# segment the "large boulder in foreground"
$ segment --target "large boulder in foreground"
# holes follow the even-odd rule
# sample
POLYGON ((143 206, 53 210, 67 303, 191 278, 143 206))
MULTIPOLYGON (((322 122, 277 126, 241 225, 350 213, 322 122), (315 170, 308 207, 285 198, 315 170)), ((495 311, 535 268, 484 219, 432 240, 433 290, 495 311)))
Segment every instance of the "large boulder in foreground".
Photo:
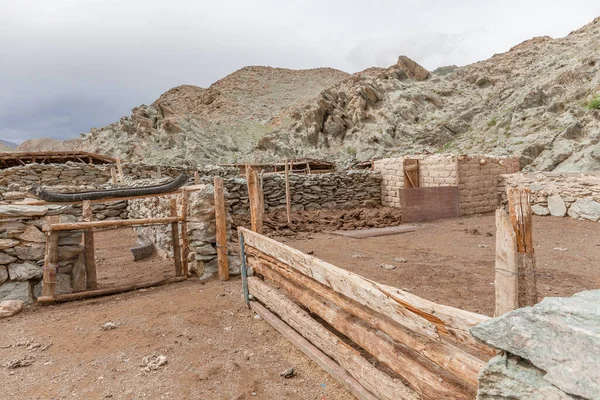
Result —
POLYGON ((600 399, 600 290, 580 292, 570 298, 547 298, 535 306, 518 309, 502 316, 488 321, 472 328, 471 333, 476 339, 490 346, 508 353, 507 359, 503 360, 498 356, 491 360, 481 373, 478 399, 571 399, 600 399), (504 367, 499 366, 498 362, 504 362, 504 367))

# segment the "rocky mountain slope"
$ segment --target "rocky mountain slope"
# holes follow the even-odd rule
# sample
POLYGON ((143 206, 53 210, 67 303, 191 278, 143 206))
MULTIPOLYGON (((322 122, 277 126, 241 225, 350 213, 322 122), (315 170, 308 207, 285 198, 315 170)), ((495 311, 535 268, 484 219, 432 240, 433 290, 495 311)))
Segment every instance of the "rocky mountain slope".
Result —
POLYGON ((81 146, 85 149, 120 156, 125 159, 152 162, 202 164, 224 162, 255 161, 307 156, 339 160, 366 159, 424 151, 435 152, 486 153, 521 156, 523 166, 531 170, 600 170, 600 110, 595 108, 594 98, 600 95, 600 17, 584 27, 563 38, 538 37, 519 44, 506 53, 498 54, 487 60, 463 67, 444 67, 430 73, 407 57, 400 57, 396 64, 388 68, 374 68, 352 75, 331 68, 300 71, 263 67, 246 67, 220 80, 207 89, 190 86, 180 86, 168 91, 150 106, 141 106, 115 124, 83 134, 81 146))

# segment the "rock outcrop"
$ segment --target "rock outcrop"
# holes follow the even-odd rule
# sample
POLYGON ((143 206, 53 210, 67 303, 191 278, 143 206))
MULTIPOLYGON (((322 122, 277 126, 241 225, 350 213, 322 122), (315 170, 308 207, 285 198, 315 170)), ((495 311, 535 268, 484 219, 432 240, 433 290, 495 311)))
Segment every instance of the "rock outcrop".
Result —
POLYGON ((518 399, 600 399, 600 369, 597 364, 600 359, 600 290, 579 293, 569 298, 546 298, 540 303, 532 307, 521 308, 472 328, 471 333, 478 340, 492 347, 507 352, 493 358, 480 374, 478 400, 518 399))

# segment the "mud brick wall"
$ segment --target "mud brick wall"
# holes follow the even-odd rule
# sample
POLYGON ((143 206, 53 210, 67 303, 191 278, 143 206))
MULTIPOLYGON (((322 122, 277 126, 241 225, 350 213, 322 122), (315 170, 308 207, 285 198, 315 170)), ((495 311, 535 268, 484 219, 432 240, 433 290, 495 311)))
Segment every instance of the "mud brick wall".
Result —
POLYGON ((500 201, 497 190, 500 175, 519 171, 519 165, 518 158, 509 158, 503 159, 487 157, 466 157, 462 156, 457 160, 460 201, 462 215, 470 215, 480 213, 484 213, 493 211, 499 207, 500 201))
MULTIPOLYGON (((290 174, 290 188, 292 211, 327 209, 348 209, 366 206, 376 206, 381 204, 380 184, 381 180, 380 174, 372 171, 348 171, 342 172, 319 174, 290 174)), ((263 176, 263 188, 265 203, 266 211, 281 210, 286 208, 285 187, 285 178, 283 174, 271 174, 263 176)), ((225 180, 224 185, 227 191, 227 199, 230 213, 248 213, 248 197, 246 181, 244 178, 230 178, 225 180)))
MULTIPOLYGON (((65 215, 60 207, 0 205, 0 301, 14 299, 30 302, 41 295, 46 238, 41 229, 45 221, 45 217, 51 215, 60 215, 60 222, 75 222, 75 217, 71 215, 65 215)), ((65 232, 59 234, 57 282, 56 293, 68 293, 84 290, 86 285, 86 276, 82 242, 82 233, 79 231, 65 232)))
POLYGON ((498 195, 503 205, 507 204, 506 188, 511 187, 527 187, 531 189, 532 195, 532 211, 538 215, 551 215, 561 217, 568 215, 573 218, 596 221, 600 220, 600 172, 592 173, 570 172, 540 172, 538 173, 522 173, 502 175, 498 183, 498 195))

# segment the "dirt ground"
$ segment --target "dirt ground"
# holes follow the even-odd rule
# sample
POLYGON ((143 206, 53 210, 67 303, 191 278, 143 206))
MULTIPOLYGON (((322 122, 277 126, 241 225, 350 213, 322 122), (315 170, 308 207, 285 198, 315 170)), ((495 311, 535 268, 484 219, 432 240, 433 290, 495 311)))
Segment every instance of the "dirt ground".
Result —
MULTIPOLYGON (((426 229, 402 234, 361 239, 348 238, 326 233, 301 233, 292 238, 285 236, 274 237, 285 243, 340 267, 345 268, 373 280, 400 288, 432 301, 488 315, 493 315, 494 304, 495 218, 492 213, 480 216, 421 224, 426 229), (395 269, 383 269, 380 264, 393 265, 395 269)), ((580 291, 600 288, 600 227, 598 223, 574 220, 570 218, 540 217, 533 216, 533 234, 537 263, 537 285, 541 297, 556 296, 569 296, 580 291)))

